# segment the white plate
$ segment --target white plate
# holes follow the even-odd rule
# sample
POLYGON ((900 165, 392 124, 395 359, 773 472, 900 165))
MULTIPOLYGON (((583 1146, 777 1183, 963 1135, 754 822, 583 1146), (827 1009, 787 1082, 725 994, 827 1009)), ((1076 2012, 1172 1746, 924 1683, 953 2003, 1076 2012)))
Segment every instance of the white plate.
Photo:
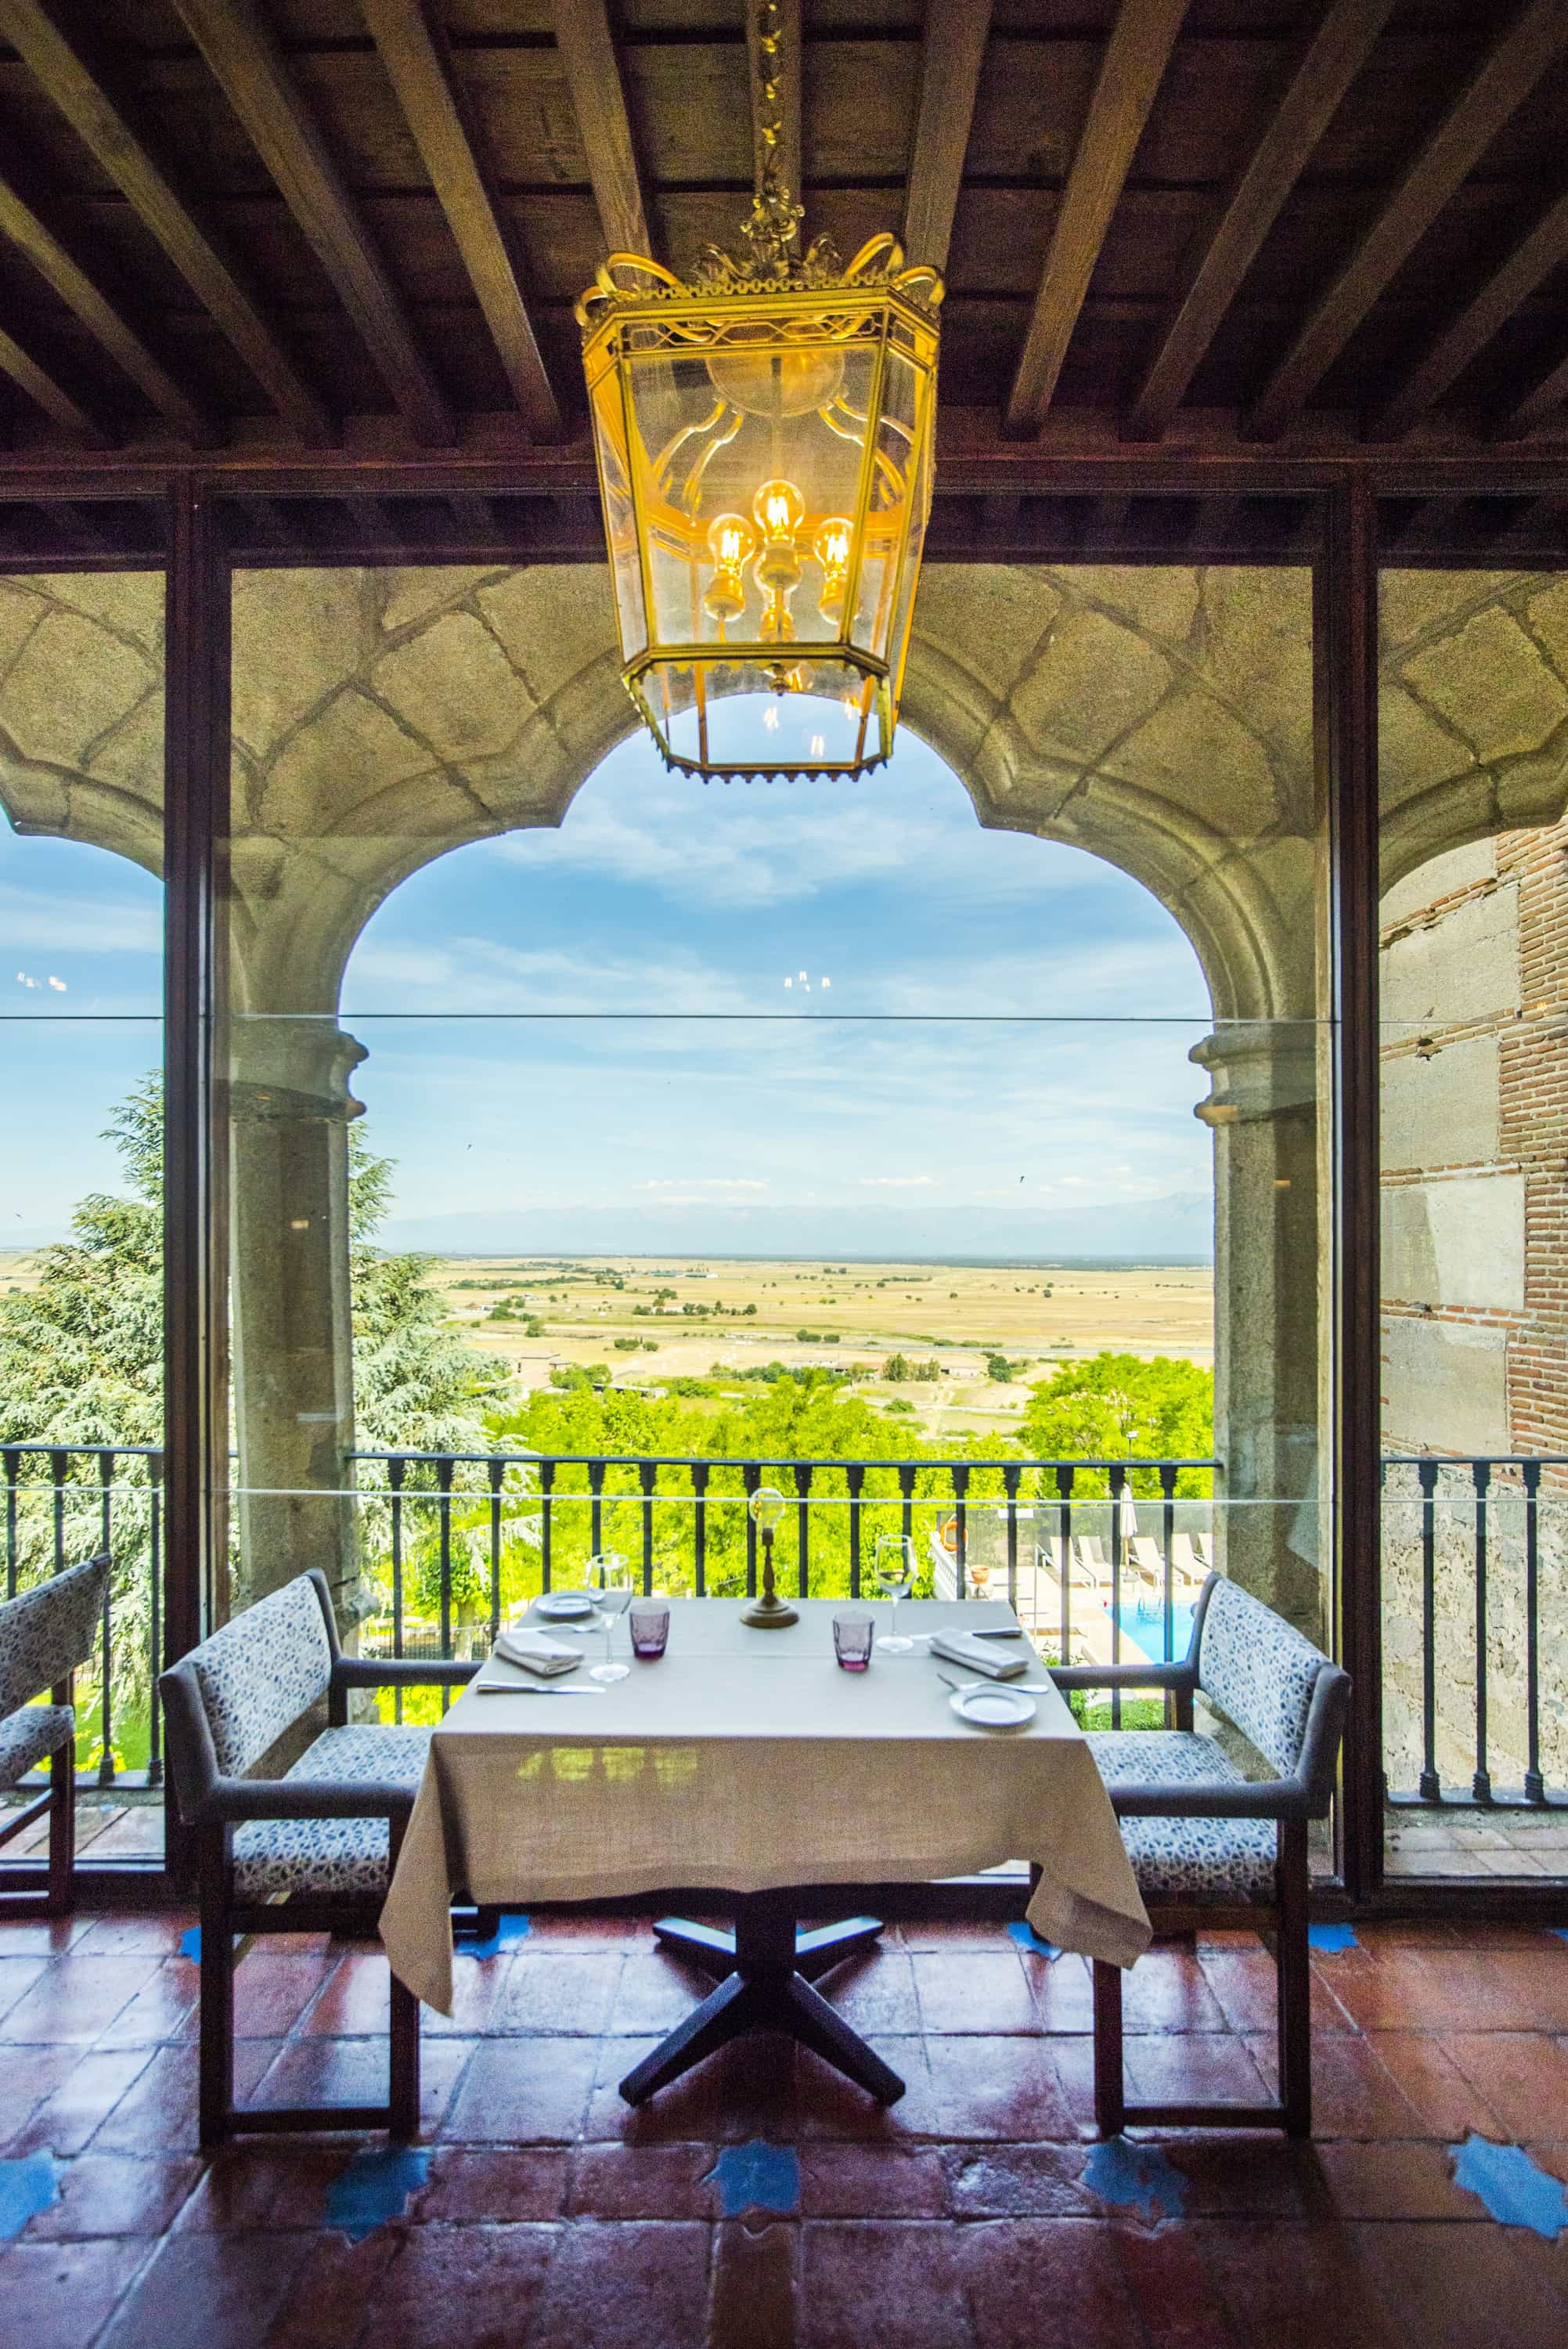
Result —
POLYGON ((989 1728, 1010 1728, 1021 1725, 1036 1716, 1037 1707, 1034 1696, 1023 1690, 1001 1684, 975 1686, 954 1692, 950 1701, 952 1711, 973 1724, 989 1728))
POLYGON ((595 1612, 595 1603, 592 1593, 578 1589, 565 1589, 542 1595, 535 1601, 533 1613, 547 1619, 577 1619, 595 1612))

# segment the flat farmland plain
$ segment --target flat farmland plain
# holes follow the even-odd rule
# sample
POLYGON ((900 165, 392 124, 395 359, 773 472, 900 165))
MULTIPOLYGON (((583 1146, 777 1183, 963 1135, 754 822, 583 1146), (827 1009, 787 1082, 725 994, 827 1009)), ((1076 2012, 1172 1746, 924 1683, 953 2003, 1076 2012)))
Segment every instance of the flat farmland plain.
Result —
POLYGON ((1022 1265, 615 1258, 445 1258, 431 1270, 452 1323, 529 1389, 546 1382, 552 1368, 603 1365, 623 1384, 740 1373, 767 1362, 859 1370, 867 1397, 903 1395, 925 1430, 1001 1428, 1024 1406, 1023 1381, 1047 1378, 1055 1368, 1103 1350, 1182 1357, 1207 1367, 1213 1363, 1212 1275, 1207 1265, 1106 1264, 1022 1265), (939 1364, 937 1381, 888 1382, 877 1375, 892 1355, 939 1364), (989 1376, 988 1356, 1000 1353, 1018 1376, 1008 1382, 989 1376))

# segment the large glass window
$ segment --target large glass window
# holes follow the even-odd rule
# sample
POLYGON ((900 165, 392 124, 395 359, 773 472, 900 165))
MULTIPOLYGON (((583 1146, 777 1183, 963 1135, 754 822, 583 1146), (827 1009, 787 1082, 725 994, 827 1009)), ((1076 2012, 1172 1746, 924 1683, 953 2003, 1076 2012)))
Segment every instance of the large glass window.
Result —
POLYGON ((1380 754, 1384 892, 1381 909, 1385 1754, 1389 1795, 1388 1865, 1395 1875, 1524 1876, 1568 1873, 1568 1836, 1554 1807, 1568 1785, 1568 1661, 1561 1638, 1568 1581, 1568 1359, 1565 1333, 1568 928, 1568 769, 1560 742, 1568 715, 1568 574, 1553 571, 1396 567, 1382 577, 1380 754))
MULTIPOLYGON (((150 1690, 160 1608, 163 1419, 161 1251, 163 744, 163 577, 146 571, 0 576, 0 1058, 6 1143, 0 1172, 0 1423, 5 1594, 11 1595, 108 1546, 114 1560, 110 1599, 93 1660, 77 1679, 78 1862, 131 1862, 162 1851, 161 1763, 150 1690)), ((44 1820, 5 1847, 7 1867, 36 1866, 48 1831, 44 1820)), ((31 1801, 34 1783, 0 1801, 31 1801)))

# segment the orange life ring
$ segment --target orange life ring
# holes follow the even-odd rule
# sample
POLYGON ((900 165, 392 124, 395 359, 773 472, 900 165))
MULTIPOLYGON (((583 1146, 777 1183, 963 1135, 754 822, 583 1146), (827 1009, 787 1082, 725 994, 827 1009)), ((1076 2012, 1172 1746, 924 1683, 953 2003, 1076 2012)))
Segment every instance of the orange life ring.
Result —
POLYGON ((943 1523, 938 1531, 938 1538, 944 1549, 955 1557, 958 1545, 958 1518, 954 1514, 943 1523))

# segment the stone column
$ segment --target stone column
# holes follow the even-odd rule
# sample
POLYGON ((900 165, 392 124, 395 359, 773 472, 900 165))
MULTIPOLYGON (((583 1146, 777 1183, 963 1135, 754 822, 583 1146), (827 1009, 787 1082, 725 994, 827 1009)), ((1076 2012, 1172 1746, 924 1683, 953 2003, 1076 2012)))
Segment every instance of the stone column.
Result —
POLYGON ((237 1019, 231 1027, 231 1166, 232 1376, 239 1457, 238 1563, 232 1605, 236 1612, 314 1565, 324 1568, 333 1588, 340 1626, 350 1632, 363 1613, 351 1463, 346 1457, 354 1442, 347 1125, 363 1109, 347 1090, 350 1072, 367 1054, 333 1019, 237 1019))
POLYGON ((1217 1557, 1224 1570, 1317 1640, 1327 1623, 1329 1548, 1323 1531, 1322 1501, 1329 1482, 1321 1463, 1323 1288, 1332 1258, 1324 1247, 1319 1121, 1318 1038, 1312 1021, 1261 1020, 1229 1024, 1194 1047, 1190 1057, 1210 1073, 1213 1092, 1194 1112, 1213 1130, 1215 1210, 1215 1449, 1223 1464, 1215 1493, 1232 1506, 1216 1509, 1217 1557))

